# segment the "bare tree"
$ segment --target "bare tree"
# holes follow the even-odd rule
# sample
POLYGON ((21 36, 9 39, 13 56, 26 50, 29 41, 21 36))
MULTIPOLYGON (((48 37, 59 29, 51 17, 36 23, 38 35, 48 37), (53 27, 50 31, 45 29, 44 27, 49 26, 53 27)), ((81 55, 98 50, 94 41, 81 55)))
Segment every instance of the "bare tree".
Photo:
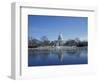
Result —
POLYGON ((50 45, 50 41, 48 40, 47 36, 43 36, 41 37, 42 45, 43 46, 49 46, 50 45))

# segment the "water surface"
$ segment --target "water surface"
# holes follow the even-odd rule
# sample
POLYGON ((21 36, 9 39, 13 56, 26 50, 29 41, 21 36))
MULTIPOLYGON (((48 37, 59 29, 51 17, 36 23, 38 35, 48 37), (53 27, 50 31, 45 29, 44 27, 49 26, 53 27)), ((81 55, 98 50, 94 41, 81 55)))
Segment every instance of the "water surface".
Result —
POLYGON ((69 50, 35 50, 29 49, 28 52, 28 66, 41 66, 56 65, 67 65, 82 64, 88 64, 88 61, 87 48, 77 48, 79 49, 69 50))

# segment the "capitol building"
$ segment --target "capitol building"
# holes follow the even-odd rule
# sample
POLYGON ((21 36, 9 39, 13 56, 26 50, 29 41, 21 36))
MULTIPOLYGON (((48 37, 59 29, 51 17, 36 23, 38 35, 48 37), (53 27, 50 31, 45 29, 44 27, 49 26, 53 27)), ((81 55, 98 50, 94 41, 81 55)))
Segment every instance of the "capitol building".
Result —
POLYGON ((58 41, 57 39, 55 46, 63 46, 64 42, 64 40, 61 32, 58 37, 58 41))

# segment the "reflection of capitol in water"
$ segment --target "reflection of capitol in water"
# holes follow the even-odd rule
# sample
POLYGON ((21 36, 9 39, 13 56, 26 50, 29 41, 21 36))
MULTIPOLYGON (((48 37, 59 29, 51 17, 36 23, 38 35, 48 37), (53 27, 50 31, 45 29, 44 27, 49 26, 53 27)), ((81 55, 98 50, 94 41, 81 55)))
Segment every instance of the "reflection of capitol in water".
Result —
POLYGON ((59 60, 62 61, 63 61, 64 55, 66 54, 68 56, 74 56, 79 57, 81 53, 81 50, 77 50, 79 49, 75 50, 70 50, 68 51, 58 50, 51 52, 56 55, 57 55, 59 60))
MULTIPOLYGON (((65 56, 74 57, 80 57, 82 53, 83 49, 79 49, 69 50, 66 51, 66 50, 57 49, 59 50, 55 49, 57 50, 38 50, 40 51, 35 50, 31 50, 30 49, 29 54, 33 56, 34 58, 39 57, 42 59, 49 59, 47 58, 53 55, 56 56, 57 60, 58 58, 60 62, 62 62, 65 56)), ((84 48, 84 50, 85 50, 85 49, 84 48)))

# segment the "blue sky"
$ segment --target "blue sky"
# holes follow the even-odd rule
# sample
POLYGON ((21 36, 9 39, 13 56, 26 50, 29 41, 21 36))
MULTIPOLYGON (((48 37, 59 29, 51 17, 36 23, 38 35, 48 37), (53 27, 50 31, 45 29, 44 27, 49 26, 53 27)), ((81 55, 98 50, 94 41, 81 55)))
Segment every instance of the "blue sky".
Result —
POLYGON ((28 15, 28 35, 29 37, 33 37, 37 39, 39 39, 43 36, 47 36, 49 40, 55 40, 57 39, 59 34, 62 33, 64 40, 79 38, 82 40, 87 40, 87 36, 88 32, 87 34, 88 30, 87 31, 88 27, 88 18, 86 17, 78 17, 62 16, 50 16, 34 15, 28 15))

